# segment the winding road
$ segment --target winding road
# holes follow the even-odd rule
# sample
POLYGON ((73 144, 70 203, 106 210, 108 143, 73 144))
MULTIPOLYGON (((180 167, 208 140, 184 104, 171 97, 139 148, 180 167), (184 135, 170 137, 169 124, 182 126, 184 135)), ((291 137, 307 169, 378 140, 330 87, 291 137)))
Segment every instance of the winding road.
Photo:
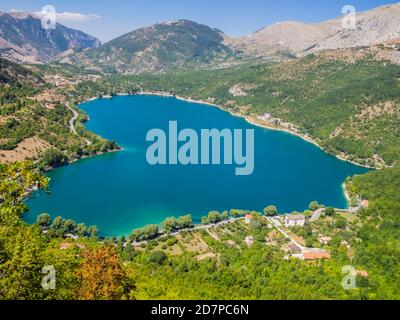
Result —
POLYGON ((78 112, 68 105, 66 105, 69 110, 73 113, 73 117, 69 120, 69 125, 70 131, 79 136, 83 139, 84 139, 87 145, 89 146, 93 143, 87 139, 80 136, 77 132, 74 123, 75 125, 75 121, 78 119, 79 115, 78 112))
POLYGON ((74 124, 77 119, 79 115, 74 109, 67 105, 67 108, 73 113, 73 117, 70 119, 69 124, 70 131, 74 132, 73 133, 78 135, 78 134, 75 128, 74 124))

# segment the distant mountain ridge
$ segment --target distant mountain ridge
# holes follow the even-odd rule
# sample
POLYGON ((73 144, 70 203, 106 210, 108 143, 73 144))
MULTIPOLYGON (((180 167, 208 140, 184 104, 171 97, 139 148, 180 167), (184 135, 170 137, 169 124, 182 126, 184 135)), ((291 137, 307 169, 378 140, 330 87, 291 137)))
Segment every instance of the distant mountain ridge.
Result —
POLYGON ((63 62, 79 63, 85 66, 121 73, 130 73, 135 74, 145 72, 159 72, 171 68, 187 67, 196 65, 216 63, 225 61, 233 56, 233 50, 224 40, 226 36, 219 30, 188 20, 177 20, 160 23, 147 27, 141 28, 117 38, 96 49, 89 50, 64 58, 63 62))
POLYGON ((343 29, 342 22, 343 16, 335 19, 319 23, 310 24, 292 21, 277 23, 266 27, 246 37, 234 38, 229 37, 221 31, 187 20, 170 21, 139 29, 113 40, 98 48, 62 57, 61 62, 71 63, 107 72, 136 74, 146 72, 157 73, 165 70, 236 61, 237 57, 269 57, 280 52, 287 52, 293 55, 302 56, 319 50, 348 48, 363 46, 369 46, 400 38, 400 4, 392 4, 357 14, 357 25, 355 30, 343 29))
POLYGON ((233 46, 246 52, 249 54, 265 56, 278 51, 289 51, 292 53, 302 55, 320 50, 329 49, 336 50, 336 49, 375 45, 391 40, 400 38, 400 3, 383 6, 368 11, 356 13, 356 29, 349 29, 343 28, 342 23, 343 16, 335 19, 313 24, 292 21, 277 23, 266 27, 248 36, 239 38, 233 40, 233 46))
POLYGON ((356 28, 352 30, 341 28, 335 33, 324 39, 316 46, 315 50, 348 48, 366 46, 371 46, 383 43, 400 38, 400 3, 396 3, 396 4, 384 6, 357 14, 357 23, 356 28))
POLYGON ((261 29, 245 37, 233 38, 214 28, 188 20, 169 21, 138 29, 117 38, 103 45, 95 38, 78 31, 59 25, 50 37, 41 27, 40 20, 32 14, 14 14, 0 13, 0 57, 5 57, 18 62, 47 62, 53 59, 57 61, 108 73, 132 74, 149 73, 161 73, 173 69, 194 68, 227 65, 238 62, 243 59, 266 58, 283 53, 287 56, 302 56, 321 50, 333 50, 356 47, 372 46, 400 39, 400 3, 375 8, 368 11, 357 13, 357 24, 355 29, 347 29, 342 26, 343 16, 319 23, 307 23, 292 21, 276 23, 261 29))
POLYGON ((56 56, 69 49, 80 49, 95 48, 101 45, 98 39, 80 31, 69 28, 57 23, 55 30, 46 30, 42 29, 41 19, 34 14, 29 13, 13 12, 12 13, 0 12, 0 57, 6 58, 12 61, 22 63, 43 63, 48 62, 56 56))

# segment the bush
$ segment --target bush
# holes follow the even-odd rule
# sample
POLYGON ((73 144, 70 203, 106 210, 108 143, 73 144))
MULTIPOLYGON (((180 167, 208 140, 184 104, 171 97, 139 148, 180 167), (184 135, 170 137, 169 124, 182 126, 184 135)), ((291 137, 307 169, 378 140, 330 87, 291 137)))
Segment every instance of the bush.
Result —
POLYGON ((276 207, 274 206, 269 206, 267 207, 263 210, 265 215, 269 216, 273 216, 277 215, 278 212, 276 207))
POLYGON ((154 251, 150 254, 149 261, 151 262, 159 265, 163 265, 167 259, 167 257, 165 253, 161 251, 154 251))
POLYGON ((325 213, 326 216, 333 216, 335 213, 335 209, 333 208, 327 208, 324 213, 325 213))
POLYGON ((178 241, 175 237, 173 237, 169 238, 166 242, 167 247, 168 246, 172 246, 176 244, 178 241))
POLYGON ((145 227, 140 229, 134 230, 130 236, 129 237, 131 241, 142 242, 140 241, 150 240, 156 238, 159 234, 159 230, 157 225, 149 225, 145 227))
POLYGON ((42 213, 44 214, 40 214, 37 218, 36 223, 37 224, 42 227, 45 228, 45 227, 49 227, 52 221, 51 220, 51 216, 47 213, 42 213))
POLYGON ((47 149, 43 155, 43 162, 46 166, 55 167, 61 166, 65 164, 66 164, 67 160, 68 160, 66 156, 61 151, 54 149, 47 149))

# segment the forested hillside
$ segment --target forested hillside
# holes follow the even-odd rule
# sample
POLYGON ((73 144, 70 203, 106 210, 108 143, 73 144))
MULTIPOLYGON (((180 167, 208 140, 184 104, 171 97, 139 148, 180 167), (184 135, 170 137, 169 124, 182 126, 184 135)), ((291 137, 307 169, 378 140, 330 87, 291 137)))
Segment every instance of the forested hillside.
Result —
POLYGON ((69 160, 78 158, 84 155, 92 155, 98 152, 109 150, 115 147, 112 143, 105 141, 86 131, 81 123, 86 118, 82 115, 77 124, 80 134, 76 134, 70 129, 70 124, 73 114, 70 108, 74 108, 65 92, 55 86, 53 78, 47 82, 39 75, 23 67, 3 59, 0 60, 0 162, 6 162, 23 161, 28 159, 37 160, 45 160, 43 164, 52 166, 62 164, 69 160))
POLYGON ((134 74, 148 72, 163 72, 169 69, 178 69, 192 67, 196 68, 203 65, 214 64, 224 62, 233 57, 235 52, 224 42, 224 36, 221 31, 187 20, 177 20, 156 24, 152 26, 139 29, 112 40, 98 48, 65 57, 62 61, 112 73, 123 73, 134 74))

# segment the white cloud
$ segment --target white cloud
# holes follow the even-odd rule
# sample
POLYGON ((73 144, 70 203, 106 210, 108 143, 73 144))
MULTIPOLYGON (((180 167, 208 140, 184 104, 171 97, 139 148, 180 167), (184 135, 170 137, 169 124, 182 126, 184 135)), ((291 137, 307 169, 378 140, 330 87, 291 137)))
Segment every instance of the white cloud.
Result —
POLYGON ((58 13, 56 14, 57 18, 59 21, 70 22, 83 22, 91 20, 93 20, 101 18, 101 16, 96 14, 87 14, 68 12, 61 12, 63 13, 58 13))
MULTIPOLYGON (((56 13, 56 16, 57 22, 85 22, 101 18, 101 16, 96 14, 87 14, 72 12, 63 12, 59 13, 56 13)), ((47 14, 47 13, 42 11, 40 12, 36 12, 35 14, 39 16, 43 16, 47 14)))

